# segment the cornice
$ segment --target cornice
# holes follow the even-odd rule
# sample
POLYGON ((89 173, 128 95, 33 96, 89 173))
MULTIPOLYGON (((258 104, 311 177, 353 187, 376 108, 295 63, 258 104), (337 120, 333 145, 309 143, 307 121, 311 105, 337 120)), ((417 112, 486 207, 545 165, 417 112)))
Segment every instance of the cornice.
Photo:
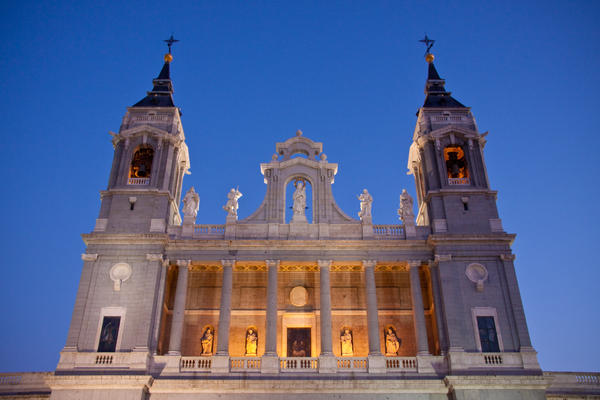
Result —
POLYGON ((97 232, 82 234, 81 236, 86 246, 93 245, 101 245, 105 244, 114 245, 138 245, 157 244, 166 245, 169 238, 167 234, 160 233, 150 234, 133 234, 111 233, 98 233, 97 232))
POLYGON ((432 197, 437 197, 447 195, 463 195, 467 194, 474 195, 484 195, 491 196, 496 200, 498 192, 494 190, 486 189, 470 188, 450 189, 444 188, 442 189, 434 190, 430 190, 425 197, 424 201, 426 202, 430 201, 432 197))
POLYGON ((433 234, 428 237, 427 242, 430 246, 448 245, 483 244, 496 244, 500 243, 504 244, 511 245, 516 237, 516 234, 501 233, 493 234, 482 234, 476 235, 470 234, 441 234, 433 234))
POLYGON ((406 251, 408 250, 430 252, 431 249, 425 240, 333 240, 270 240, 258 239, 256 240, 169 240, 166 250, 171 252, 176 251, 192 251, 205 250, 224 251, 228 250, 232 251, 239 250, 245 251, 249 250, 290 251, 303 251, 324 252, 346 251, 351 250, 361 252, 372 252, 406 251))

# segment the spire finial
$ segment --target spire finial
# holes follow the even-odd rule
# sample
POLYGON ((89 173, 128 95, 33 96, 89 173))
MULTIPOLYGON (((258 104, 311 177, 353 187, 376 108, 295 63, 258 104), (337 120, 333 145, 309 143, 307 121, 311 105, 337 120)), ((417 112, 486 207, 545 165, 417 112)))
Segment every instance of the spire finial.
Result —
POLYGON ((425 34, 425 35, 424 39, 418 41, 423 43, 426 45, 426 49, 425 58, 428 63, 432 63, 434 59, 434 56, 430 51, 435 42, 435 40, 431 39, 425 34))
POLYGON ((174 43, 180 41, 176 39, 175 39, 173 35, 174 34, 172 34, 169 39, 163 41, 167 43, 168 49, 168 53, 164 55, 165 62, 169 62, 170 63, 173 59, 173 57, 171 53, 171 48, 174 43))

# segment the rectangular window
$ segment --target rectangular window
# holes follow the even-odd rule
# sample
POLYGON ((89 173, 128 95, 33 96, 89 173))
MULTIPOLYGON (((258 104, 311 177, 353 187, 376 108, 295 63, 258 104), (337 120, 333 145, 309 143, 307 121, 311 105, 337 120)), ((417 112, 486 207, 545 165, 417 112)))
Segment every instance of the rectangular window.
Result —
POLYGON ((500 349, 496 327, 493 316, 477 316, 477 324, 481 346, 481 352, 500 352, 500 349))
POLYGON ((97 352, 115 352, 116 348, 119 329, 120 322, 121 318, 120 316, 105 316, 103 319, 98 348, 97 352))

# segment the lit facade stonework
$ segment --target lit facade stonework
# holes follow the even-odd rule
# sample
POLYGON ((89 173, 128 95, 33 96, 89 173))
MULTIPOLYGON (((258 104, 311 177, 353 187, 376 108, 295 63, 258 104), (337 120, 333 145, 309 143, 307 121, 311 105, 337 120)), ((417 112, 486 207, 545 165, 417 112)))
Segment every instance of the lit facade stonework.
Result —
POLYGON ((530 340, 515 273, 511 244, 515 236, 504 231, 496 206, 496 192, 490 188, 484 160, 485 135, 480 134, 470 109, 451 97, 430 61, 424 105, 419 111, 408 159, 408 171, 415 176, 417 199, 402 193, 400 213, 402 225, 373 225, 368 191, 362 194, 359 219, 346 215, 335 202, 332 188, 338 165, 327 159, 322 145, 299 132, 274 146, 272 158, 259 165, 266 187, 264 202, 246 219, 237 218, 237 201, 243 194, 234 188, 227 197, 223 225, 197 225, 198 196, 193 189, 183 196, 182 180, 191 165, 179 111, 173 102, 168 58, 147 97, 128 109, 118 133, 113 133, 114 159, 94 230, 83 236, 86 244, 81 280, 66 342, 55 373, 0 376, 0 393, 20 398, 28 395, 56 399, 183 399, 201 398, 264 399, 287 398, 316 399, 540 399, 600 395, 598 374, 542 373, 530 340), (286 216, 286 198, 293 198, 293 216, 286 216))

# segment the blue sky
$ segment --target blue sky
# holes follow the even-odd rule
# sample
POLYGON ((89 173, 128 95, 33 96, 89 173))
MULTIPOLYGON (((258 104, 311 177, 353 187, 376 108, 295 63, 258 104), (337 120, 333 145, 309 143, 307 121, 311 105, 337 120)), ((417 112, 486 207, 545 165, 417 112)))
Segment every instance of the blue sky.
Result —
POLYGON ((347 214, 355 216, 359 206, 355 196, 366 187, 372 195, 374 223, 397 224, 398 197, 404 187, 414 195, 414 180, 405 170, 418 107, 422 104, 426 69, 420 40, 426 33, 435 40, 436 68, 457 100, 471 107, 481 132, 490 131, 485 155, 492 188, 498 191, 498 208, 506 230, 517 235, 514 245, 517 273, 533 343, 544 370, 600 370, 598 291, 600 263, 595 252, 599 242, 600 211, 597 205, 600 143, 597 116, 600 103, 594 79, 598 63, 600 3, 592 1, 535 1, 461 2, 429 1, 280 2, 270 1, 119 2, 81 1, 3 3, 0 18, 2 40, 1 87, 3 195, 0 204, 5 213, 0 228, 4 256, 0 298, 5 310, 0 331, 0 371, 53 370, 65 341, 82 265, 83 243, 79 235, 91 231, 99 210, 99 190, 105 189, 113 154, 108 130, 117 131, 126 108, 142 98, 161 68, 165 46, 162 41, 172 33, 182 41, 174 45, 172 71, 176 104, 181 107, 192 167, 183 189, 194 185, 201 198, 198 223, 225 223, 226 191, 237 185, 245 195, 240 201, 240 217, 248 216, 257 208, 266 192, 258 163, 270 161, 277 141, 284 141, 300 128, 307 137, 322 142, 329 161, 340 163, 333 190, 337 202, 347 214))

